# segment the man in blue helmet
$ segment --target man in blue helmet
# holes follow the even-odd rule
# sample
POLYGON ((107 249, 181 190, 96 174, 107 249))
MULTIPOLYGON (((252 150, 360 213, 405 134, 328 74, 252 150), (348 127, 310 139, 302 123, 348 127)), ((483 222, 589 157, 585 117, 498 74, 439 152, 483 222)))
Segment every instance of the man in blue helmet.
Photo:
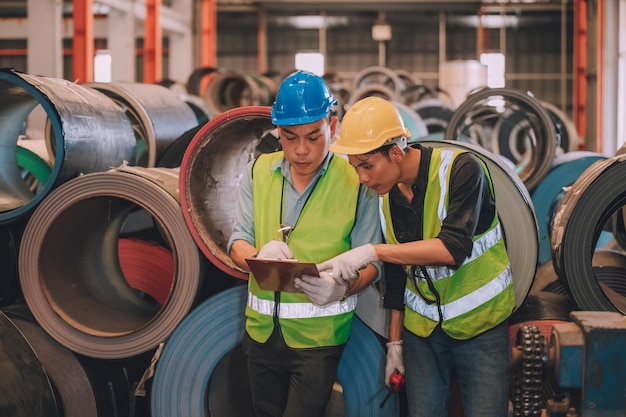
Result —
MULTIPOLYGON (((358 246, 383 241, 380 226, 375 220, 378 212, 377 195, 360 184, 358 178, 346 159, 333 154, 329 149, 338 121, 331 111, 336 101, 322 77, 303 71, 298 71, 286 77, 279 87, 271 116, 278 130, 281 151, 262 155, 250 164, 241 184, 233 231, 228 244, 229 255, 240 268, 249 269, 245 259, 254 256, 258 258, 289 259, 319 263, 358 246), (288 238, 281 239, 277 231, 285 226, 291 230, 288 238)), ((354 281, 335 280, 330 271, 322 271, 319 278, 306 275, 296 279, 296 287, 302 292, 280 292, 261 290, 254 275, 250 274, 246 318, 246 330, 242 344, 247 360, 253 405, 256 417, 324 417, 332 391, 340 358, 348 338, 357 300, 356 294, 380 276, 380 264, 373 258, 354 281)))

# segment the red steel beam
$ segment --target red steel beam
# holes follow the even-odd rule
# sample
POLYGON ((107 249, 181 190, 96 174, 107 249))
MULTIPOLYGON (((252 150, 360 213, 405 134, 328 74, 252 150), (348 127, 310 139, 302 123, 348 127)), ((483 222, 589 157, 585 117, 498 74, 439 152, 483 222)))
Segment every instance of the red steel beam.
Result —
POLYGON ((92 10, 92 0, 73 0, 73 42, 72 46, 73 52, 73 58, 72 62, 73 68, 73 79, 80 83, 93 81, 94 73, 93 63, 94 55, 93 15, 92 10))
POLYGON ((143 83, 154 84, 162 79, 163 54, 162 39, 162 35, 160 23, 160 12, 162 0, 146 0, 146 18, 144 24, 144 54, 143 83))
POLYGON ((217 56, 217 0, 201 0, 200 23, 201 32, 200 37, 200 63, 202 67, 212 67, 216 66, 217 56))

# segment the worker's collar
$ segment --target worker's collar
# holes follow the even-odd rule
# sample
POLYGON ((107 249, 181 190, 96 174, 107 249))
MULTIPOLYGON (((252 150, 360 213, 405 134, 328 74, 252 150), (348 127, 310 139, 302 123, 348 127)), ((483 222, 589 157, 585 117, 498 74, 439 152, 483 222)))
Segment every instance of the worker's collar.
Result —
MULTIPOLYGON (((275 171, 278 169, 280 169, 285 178, 289 180, 291 179, 291 175, 290 164, 287 160, 283 155, 270 169, 271 171, 275 171)), ((327 171, 330 161, 333 156, 333 152, 329 151, 323 161, 316 175, 323 175, 327 171)))

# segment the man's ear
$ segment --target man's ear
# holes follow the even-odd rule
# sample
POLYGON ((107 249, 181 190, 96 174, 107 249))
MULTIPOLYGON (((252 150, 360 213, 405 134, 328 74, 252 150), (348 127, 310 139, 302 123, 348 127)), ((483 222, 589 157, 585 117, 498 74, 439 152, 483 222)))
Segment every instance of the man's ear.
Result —
POLYGON ((395 143, 391 148, 389 153, 392 158, 395 162, 397 162, 401 161, 404 156, 405 152, 401 150, 399 146, 395 143))

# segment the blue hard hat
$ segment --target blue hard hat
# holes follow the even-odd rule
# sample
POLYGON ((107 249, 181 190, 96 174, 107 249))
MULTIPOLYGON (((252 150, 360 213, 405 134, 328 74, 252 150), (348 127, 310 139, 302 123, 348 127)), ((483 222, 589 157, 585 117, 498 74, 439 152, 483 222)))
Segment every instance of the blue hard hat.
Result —
POLYGON ((300 70, 291 74, 283 80, 278 89, 275 101, 272 107, 271 114, 271 120, 274 125, 280 126, 304 124, 311 123, 320 120, 329 113, 332 107, 337 101, 331 92, 323 78, 309 72, 300 70))

